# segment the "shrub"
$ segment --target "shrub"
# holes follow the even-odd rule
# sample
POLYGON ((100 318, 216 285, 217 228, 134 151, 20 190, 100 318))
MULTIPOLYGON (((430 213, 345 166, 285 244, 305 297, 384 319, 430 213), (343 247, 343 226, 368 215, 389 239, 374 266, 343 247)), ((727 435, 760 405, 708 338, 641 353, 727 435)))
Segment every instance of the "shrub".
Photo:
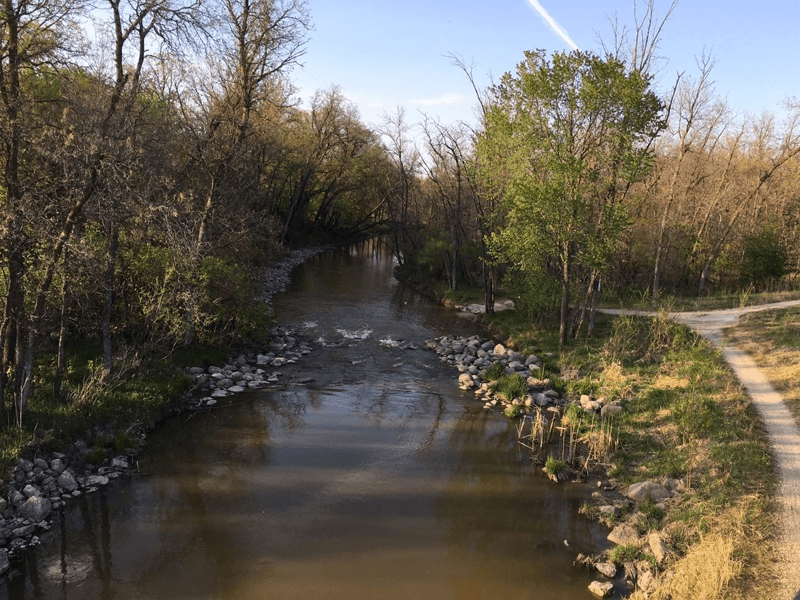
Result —
POLYGON ((788 250, 785 242, 781 239, 778 229, 771 225, 764 225, 760 231, 747 237, 745 241, 744 253, 740 269, 740 273, 743 280, 758 287, 762 287, 769 282, 781 279, 788 273, 788 250))
POLYGON ((519 414, 521 408, 517 405, 507 405, 504 410, 504 415, 509 418, 516 418, 519 414))
POLYGON ((548 475, 553 476, 557 476, 566 466, 565 461, 558 459, 551 455, 547 459, 545 463, 545 471, 548 475))
POLYGON ((504 365, 500 362, 495 362, 487 369, 486 374, 486 379, 489 381, 495 381, 499 379, 504 376, 505 372, 504 365))
POLYGON ((510 401, 523 396, 527 393, 528 389, 527 381, 525 377, 518 373, 513 373, 509 375, 505 375, 496 381, 495 381, 491 388, 493 392, 505 398, 510 401))

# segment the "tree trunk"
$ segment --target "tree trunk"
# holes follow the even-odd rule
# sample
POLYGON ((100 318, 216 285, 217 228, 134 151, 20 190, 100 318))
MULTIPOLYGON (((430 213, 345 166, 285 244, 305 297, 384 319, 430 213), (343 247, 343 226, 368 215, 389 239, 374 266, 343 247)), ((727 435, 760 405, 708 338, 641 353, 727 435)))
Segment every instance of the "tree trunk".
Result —
POLYGON ((106 381, 110 378, 113 367, 113 348, 111 332, 111 323, 112 311, 115 295, 115 276, 119 231, 119 226, 114 224, 110 233, 108 251, 108 260, 106 276, 106 290, 102 324, 103 358, 103 363, 102 380, 106 381))

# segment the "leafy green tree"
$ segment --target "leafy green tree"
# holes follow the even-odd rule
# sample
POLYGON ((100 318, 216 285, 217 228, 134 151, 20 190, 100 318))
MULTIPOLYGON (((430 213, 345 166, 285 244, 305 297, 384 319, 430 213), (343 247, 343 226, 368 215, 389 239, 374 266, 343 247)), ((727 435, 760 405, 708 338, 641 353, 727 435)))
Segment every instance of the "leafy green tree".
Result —
POLYGON ((627 221, 624 201, 634 182, 641 180, 652 164, 651 142, 663 127, 663 104, 650 88, 650 79, 643 73, 628 70, 622 61, 609 57, 604 59, 588 52, 555 53, 549 60, 543 51, 527 52, 513 75, 507 72, 491 90, 486 116, 486 128, 478 143, 478 152, 504 150, 497 168, 503 172, 506 183, 502 203, 506 224, 490 239, 494 254, 512 264, 512 271, 526 278, 543 272, 559 281, 561 289, 560 342, 565 345, 568 337, 571 293, 581 281, 591 291, 608 263, 627 221))

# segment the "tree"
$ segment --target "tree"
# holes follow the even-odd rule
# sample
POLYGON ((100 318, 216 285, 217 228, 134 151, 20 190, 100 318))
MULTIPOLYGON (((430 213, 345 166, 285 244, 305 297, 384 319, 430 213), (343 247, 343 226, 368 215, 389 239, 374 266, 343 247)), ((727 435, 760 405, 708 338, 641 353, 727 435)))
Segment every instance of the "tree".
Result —
POLYGON ((505 147, 502 163, 509 177, 503 196, 503 208, 507 211, 505 224, 491 239, 495 254, 510 262, 519 276, 538 278, 543 274, 554 277, 561 285, 560 344, 566 344, 570 332, 569 315, 571 292, 582 281, 590 291, 609 261, 627 221, 624 201, 633 183, 642 179, 652 165, 652 142, 663 127, 663 104, 651 89, 648 75, 627 69, 623 62, 611 57, 604 59, 587 52, 555 53, 549 61, 543 51, 526 52, 514 75, 506 73, 492 90, 484 134, 478 146, 505 147))

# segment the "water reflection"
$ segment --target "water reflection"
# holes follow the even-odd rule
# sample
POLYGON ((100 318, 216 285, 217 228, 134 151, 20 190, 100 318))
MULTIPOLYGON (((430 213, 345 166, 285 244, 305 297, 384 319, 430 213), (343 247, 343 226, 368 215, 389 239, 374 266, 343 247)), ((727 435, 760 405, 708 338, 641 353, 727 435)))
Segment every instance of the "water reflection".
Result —
POLYGON ((5 591, 12 598, 281 598, 382 598, 505 598, 586 599, 587 574, 570 566, 576 550, 593 551, 601 545, 604 532, 575 515, 584 490, 578 486, 550 486, 519 452, 514 427, 504 418, 476 407, 473 397, 456 389, 453 373, 422 347, 425 339, 441 332, 472 333, 471 326, 391 280, 391 257, 371 248, 321 257, 300 269, 294 287, 275 302, 283 320, 314 324, 314 334, 335 341, 336 331, 371 331, 337 346, 322 347, 285 372, 285 390, 237 395, 213 412, 171 422, 154 435, 140 465, 142 474, 87 497, 60 514, 61 523, 5 591), (407 340, 415 349, 407 349, 386 340, 407 340), (301 387, 290 381, 314 380, 301 387))

